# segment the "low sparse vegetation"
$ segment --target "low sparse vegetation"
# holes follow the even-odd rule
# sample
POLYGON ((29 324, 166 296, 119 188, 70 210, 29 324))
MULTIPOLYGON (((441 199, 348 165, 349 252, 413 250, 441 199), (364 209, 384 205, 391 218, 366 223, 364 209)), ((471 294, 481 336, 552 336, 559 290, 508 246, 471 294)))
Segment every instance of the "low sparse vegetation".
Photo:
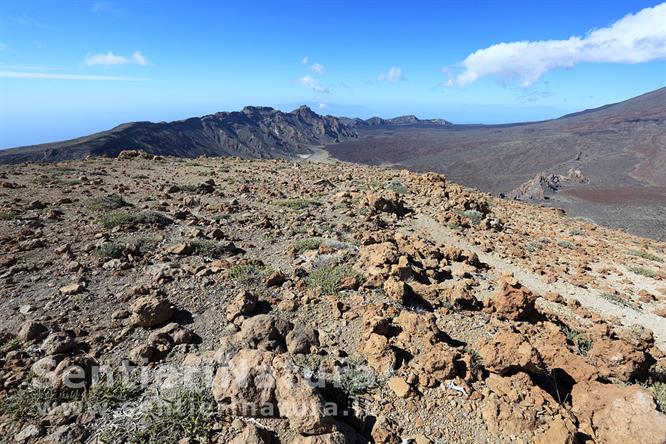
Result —
POLYGON ((337 265, 323 264, 311 271, 306 280, 307 285, 312 288, 319 288, 324 292, 328 294, 336 293, 341 283, 345 278, 352 277, 358 280, 358 273, 349 266, 345 265, 337 265))
POLYGON ((601 295, 601 297, 611 302, 616 305, 622 306, 630 308, 634 308, 634 307, 630 302, 618 295, 614 293, 610 293, 606 292, 601 295))
POLYGON ((38 418, 45 414, 56 405, 71 401, 80 400, 83 394, 83 391, 60 390, 56 390, 49 386, 45 387, 39 387, 29 386, 27 387, 22 387, 16 390, 0 402, 0 410, 5 412, 18 420, 24 420, 27 418, 38 418))
POLYGON ((178 387, 169 389, 161 393, 159 397, 151 402, 144 408, 130 411, 123 415, 119 415, 95 433, 96 442, 105 443, 128 442, 126 443, 167 444, 174 443, 185 438, 188 443, 208 443, 214 430, 218 414, 216 405, 209 388, 201 386, 196 388, 178 387))
POLYGON ((115 194, 111 194, 111 195, 99 197, 93 199, 88 202, 87 206, 91 209, 97 211, 106 211, 133 206, 127 202, 120 196, 115 194))
POLYGON ((593 345, 593 341, 583 335, 579 332, 570 328, 567 326, 563 326, 561 329, 564 334, 565 334, 566 338, 571 344, 575 346, 579 354, 585 357, 591 349, 593 345))
POLYGON ((294 210, 298 210, 313 206, 318 206, 322 203, 315 199, 299 198, 292 198, 290 199, 283 199, 277 200, 273 202, 274 205, 279 206, 286 207, 294 210))
POLYGON ((628 251, 627 249, 627 254, 634 256, 640 257, 644 259, 660 263, 663 263, 664 261, 661 257, 645 251, 633 249, 629 249, 628 251))
POLYGON ((463 217, 464 217, 468 219, 473 225, 477 225, 483 220, 484 216, 480 211, 476 210, 465 210, 460 213, 463 217))
POLYGON ((394 180, 389 183, 387 188, 392 191, 396 192, 398 194, 405 194, 409 192, 409 189, 401 182, 397 180, 394 180))
POLYGON ((102 259, 116 259, 128 254, 136 256, 142 256, 154 250, 157 246, 158 242, 155 238, 147 236, 138 236, 140 237, 129 238, 129 239, 103 243, 95 249, 95 254, 102 259))
POLYGON ((0 211, 0 220, 13 220, 17 218, 18 215, 19 214, 13 211, 0 211))
POLYGON ((9 352, 15 350, 19 349, 21 345, 21 343, 18 339, 14 338, 12 338, 0 343, 0 355, 4 355, 9 352))
POLYGON ((654 382, 649 388, 652 392, 654 394, 657 405, 660 411, 666 412, 666 382, 654 382))
POLYGON ((217 414, 217 406, 209 388, 205 387, 193 388, 179 387, 163 392, 158 400, 152 404, 145 414, 145 427, 137 432, 130 438, 129 442, 140 442, 154 444, 170 444, 178 441, 183 438, 188 438, 188 442, 208 443, 215 423, 214 418, 217 414))
POLYGON ((368 367, 364 365, 364 361, 360 358, 356 358, 352 357, 347 360, 344 369, 340 371, 339 375, 335 381, 338 386, 345 394, 347 398, 355 402, 360 403, 364 395, 376 387, 378 383, 377 378, 373 371, 368 367))
POLYGON ((226 251, 223 245, 218 242, 209 240, 195 240, 190 243, 194 250, 194 254, 198 255, 205 256, 212 258, 217 258, 222 256, 226 251))
POLYGON ((569 234, 572 236, 578 236, 583 234, 583 230, 579 228, 574 228, 570 230, 569 234))
POLYGON ((269 273, 270 269, 264 265, 254 264, 245 264, 241 265, 235 265, 229 268, 228 272, 228 276, 242 285, 251 287, 259 285, 269 273))
POLYGON ((136 379, 131 378, 127 375, 119 374, 112 375, 102 374, 97 382, 96 380, 85 392, 82 399, 84 405, 89 408, 94 408, 98 407, 107 408, 115 406, 129 399, 137 396, 142 392, 142 388, 136 379))
POLYGON ((116 259, 122 257, 125 250, 124 246, 116 242, 105 242, 96 248, 95 253, 97 256, 103 259, 116 259))
POLYGON ((293 247, 295 252, 300 253, 304 251, 317 249, 321 246, 324 241, 323 239, 315 238, 308 239, 302 239, 294 242, 293 247))
POLYGON ((546 238, 542 238, 528 243, 525 246, 525 250, 529 252, 535 252, 539 251, 545 247, 546 245, 550 243, 550 240, 546 238))
POLYGON ((635 266, 637 267, 630 267, 629 270, 635 274, 650 278, 656 278, 658 274, 657 273, 656 271, 643 267, 635 266))
POLYGON ((140 212, 116 212, 105 214, 102 218, 103 225, 107 228, 111 228, 122 225, 133 225, 142 224, 147 225, 156 224, 164 226, 172 223, 171 219, 160 213, 149 211, 142 211, 140 212))
POLYGON ((562 248, 569 249, 575 249, 576 247, 574 244, 569 241, 565 240, 559 240, 558 242, 557 240, 557 245, 562 248))

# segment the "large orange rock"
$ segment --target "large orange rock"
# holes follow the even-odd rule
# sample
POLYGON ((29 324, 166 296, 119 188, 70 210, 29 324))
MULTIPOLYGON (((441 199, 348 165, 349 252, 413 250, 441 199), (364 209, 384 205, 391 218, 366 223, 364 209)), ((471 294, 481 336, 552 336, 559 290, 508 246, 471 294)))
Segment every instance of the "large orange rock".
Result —
POLYGON ((646 353, 640 350, 623 340, 616 340, 604 339, 595 341, 593 346, 588 355, 589 359, 595 363, 600 375, 607 378, 610 377, 617 378, 623 381, 627 381, 641 373, 648 365, 646 353))
POLYGON ((510 282, 506 280, 502 280, 500 289, 495 293, 490 301, 490 305, 498 317, 502 319, 513 320, 523 320, 533 314, 535 310, 534 305, 536 298, 534 294, 526 288, 514 281, 510 282))
POLYGON ((489 338, 481 340, 478 344, 476 348, 484 367, 492 373, 502 374, 506 374, 514 370, 528 370, 537 373, 542 371, 544 367, 541 357, 538 352, 523 335, 511 332, 500 332, 489 338))
POLYGON ((386 337, 378 334, 372 333, 360 349, 360 353, 366 357, 369 366, 376 370, 378 372, 383 373, 395 368, 397 360, 396 354, 392 347, 390 346, 386 337))
POLYGON ((666 414, 657 411, 654 399, 651 393, 637 386, 623 386, 592 381, 588 381, 574 385, 571 395, 572 401, 572 410, 579 422, 579 429, 593 438, 597 443, 614 444, 638 443, 645 444, 663 444, 666 440, 666 414))

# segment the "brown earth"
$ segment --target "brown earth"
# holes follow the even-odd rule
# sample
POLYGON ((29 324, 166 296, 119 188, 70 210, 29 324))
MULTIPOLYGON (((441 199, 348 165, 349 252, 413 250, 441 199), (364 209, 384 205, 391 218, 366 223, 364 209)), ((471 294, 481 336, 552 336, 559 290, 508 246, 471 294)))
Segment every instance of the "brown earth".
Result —
POLYGON ((50 165, 23 164, 0 167, 0 263, 0 433, 10 441, 30 443, 76 442, 367 443, 522 442, 526 443, 625 442, 632 433, 645 443, 666 440, 666 322, 666 244, 567 217, 560 211, 501 199, 451 183, 444 176, 348 164, 212 158, 189 160, 123 152, 118 159, 93 158, 50 165), (107 366, 106 378, 93 378, 98 366, 107 366))

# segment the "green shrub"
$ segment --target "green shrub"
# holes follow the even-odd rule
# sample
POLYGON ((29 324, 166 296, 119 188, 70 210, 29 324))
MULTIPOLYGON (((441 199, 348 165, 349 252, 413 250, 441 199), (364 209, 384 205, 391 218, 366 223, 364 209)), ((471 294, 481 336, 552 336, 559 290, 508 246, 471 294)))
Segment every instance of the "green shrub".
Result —
POLYGON ((345 368, 339 372, 339 374, 335 381, 338 386, 345 394, 347 398, 356 402, 361 402, 363 396, 377 386, 377 379, 375 373, 368 367, 362 364, 362 360, 356 360, 351 358, 346 361, 345 368))
POLYGON ((309 239, 303 239, 296 241, 293 245, 295 252, 300 253, 304 251, 317 249, 323 244, 323 239, 315 238, 311 238, 309 239))
POLYGON ((542 238, 531 242, 529 242, 525 245, 525 249, 529 252, 536 252, 540 250, 546 246, 550 241, 550 240, 546 238, 542 238))
POLYGON ((392 180, 389 184, 387 188, 392 191, 393 191, 398 194, 405 194, 409 192, 409 189, 401 182, 397 180, 392 180))
POLYGON ((225 247, 221 243, 209 240, 195 240, 190 243, 194 250, 194 254, 199 255, 215 258, 222 256, 226 251, 225 247))
POLYGON ((312 206, 318 206, 322 204, 315 199, 297 198, 291 198, 289 199, 283 199, 277 200, 273 202, 274 205, 279 206, 286 207, 291 209, 298 210, 306 208, 312 206))
POLYGON ((579 228, 574 228, 570 230, 570 235, 575 236, 581 235, 583 234, 583 230, 579 228))
POLYGON ((120 374, 107 375, 102 373, 97 381, 96 381, 85 391, 82 399, 85 406, 90 408, 103 407, 113 407, 131 398, 138 396, 143 390, 137 380, 126 375, 120 374))
POLYGON ((18 339, 14 338, 6 340, 0 343, 0 355, 4 355, 9 352, 12 351, 19 349, 21 345, 21 343, 18 339))
POLYGON ((572 329, 567 326, 563 326, 561 329, 565 335, 566 339, 574 345, 577 349, 579 354, 585 357, 591 349, 593 345, 593 341, 590 339, 584 336, 579 332, 572 329))
POLYGON ((666 382, 656 382, 649 387, 649 388, 653 393, 655 397, 659 410, 666 413, 666 382))
POLYGON ((17 218, 18 215, 19 214, 13 211, 0 211, 0 220, 12 220, 17 218))
POLYGON ((657 276, 657 272, 643 267, 630 267, 629 270, 634 273, 640 275, 650 278, 656 278, 657 276))
POLYGON ((661 257, 655 255, 648 252, 642 251, 641 250, 629 249, 628 251, 627 249, 627 254, 640 257, 649 260, 661 263, 665 262, 664 261, 661 257))
POLYGON ((574 244, 568 241, 564 240, 559 240, 556 244, 562 248, 569 249, 575 249, 576 247, 574 244))
POLYGON ((601 297, 616 305, 624 306, 630 308, 634 308, 632 304, 628 301, 616 294, 606 292, 608 293, 603 293, 602 292, 601 297))
POLYGON ((119 195, 111 194, 111 195, 99 197, 93 199, 88 202, 88 207, 93 210, 98 211, 107 211, 131 206, 131 204, 127 202, 119 195))
POLYGON ((473 225, 477 225, 483 220, 484 216, 480 211, 476 210, 466 210, 462 211, 461 215, 468 219, 473 225))
POLYGON ((63 403, 81 399, 82 391, 56 390, 51 387, 39 387, 29 386, 27 387, 22 387, 16 390, 0 402, 0 411, 3 411, 18 420, 24 420, 27 418, 38 418, 44 415, 55 406, 63 403))
POLYGON ((312 288, 321 288, 324 293, 331 294, 336 293, 340 284, 345 278, 352 277, 358 279, 358 273, 350 267, 346 265, 333 265, 323 264, 312 271, 306 279, 307 285, 312 288))
POLYGON ((128 441, 155 444, 169 444, 177 442, 183 438, 189 438, 189 442, 208 443, 211 437, 217 413, 217 405, 210 390, 206 387, 193 389, 182 387, 164 391, 158 400, 149 407, 145 414, 145 427, 141 430, 136 432, 128 441))
POLYGON ((242 265, 235 265, 229 268, 228 272, 228 276, 232 279, 245 286, 257 286, 262 283, 263 279, 269 274, 270 270, 269 268, 263 265, 255 264, 244 264, 242 265))
POLYGON ((125 250, 124 246, 119 244, 115 242, 106 242, 96 248, 95 253, 99 257, 105 259, 116 259, 122 257, 125 250))
POLYGON ((132 225, 141 224, 145 225, 152 224, 158 224, 163 226, 172 223, 171 219, 160 213, 149 211, 143 211, 139 212, 114 212, 105 214, 102 218, 103 225, 107 228, 111 228, 122 225, 132 225))

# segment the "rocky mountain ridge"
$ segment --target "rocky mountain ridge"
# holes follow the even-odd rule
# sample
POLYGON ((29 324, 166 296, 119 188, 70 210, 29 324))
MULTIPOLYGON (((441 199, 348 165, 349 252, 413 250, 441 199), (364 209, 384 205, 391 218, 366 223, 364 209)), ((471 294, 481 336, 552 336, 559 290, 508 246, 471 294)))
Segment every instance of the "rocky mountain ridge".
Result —
POLYGON ((305 105, 287 113, 268 107, 257 107, 249 106, 238 112, 224 112, 172 122, 137 122, 122 124, 111 130, 67 141, 11 149, 0 151, 0 163, 40 162, 45 163, 80 158, 90 155, 114 157, 123 150, 138 149, 156 155, 169 155, 182 157, 213 156, 234 156, 258 158, 294 157, 311 153, 308 147, 337 142, 357 137, 356 131, 335 117, 318 115, 305 105))

